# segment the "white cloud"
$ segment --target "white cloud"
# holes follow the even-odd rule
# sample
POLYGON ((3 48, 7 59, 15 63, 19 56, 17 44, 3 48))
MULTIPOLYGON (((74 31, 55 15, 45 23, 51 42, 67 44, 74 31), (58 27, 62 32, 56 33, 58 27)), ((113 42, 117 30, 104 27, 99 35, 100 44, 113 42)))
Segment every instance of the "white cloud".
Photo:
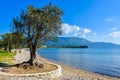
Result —
POLYGON ((117 26, 110 28, 109 31, 116 31, 120 30, 120 26, 117 26))
POLYGON ((79 34, 80 28, 81 27, 74 25, 73 26, 66 23, 63 23, 62 26, 63 34, 66 34, 67 35, 71 33, 75 33, 73 34, 77 36, 78 32, 79 34))
POLYGON ((115 32, 111 32, 109 35, 113 38, 120 38, 120 31, 113 31, 115 32))
POLYGON ((84 28, 83 31, 83 37, 86 38, 86 35, 91 32, 91 30, 86 28, 84 28))
POLYGON ((96 33, 94 31, 93 35, 96 36, 96 33))
POLYGON ((91 30, 86 28, 80 28, 80 27, 76 25, 72 25, 65 23, 62 24, 63 35, 65 35, 75 37, 82 37, 86 38, 86 35, 91 32, 91 30))
POLYGON ((117 27, 115 27, 111 29, 112 31, 117 30, 117 27))
POLYGON ((71 26, 70 26, 67 24, 62 24, 62 30, 64 30, 64 34, 69 34, 72 30, 71 31, 71 26))
POLYGON ((113 18, 107 18, 106 21, 110 22, 114 20, 113 18))
POLYGON ((86 33, 90 33, 91 31, 92 30, 86 28, 82 30, 84 31, 83 32, 86 34, 86 33))

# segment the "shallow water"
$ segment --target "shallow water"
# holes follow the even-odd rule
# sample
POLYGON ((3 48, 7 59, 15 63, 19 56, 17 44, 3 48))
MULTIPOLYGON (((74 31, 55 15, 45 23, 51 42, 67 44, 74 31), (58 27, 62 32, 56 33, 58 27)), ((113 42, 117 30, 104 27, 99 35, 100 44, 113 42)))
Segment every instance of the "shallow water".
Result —
POLYGON ((59 62, 73 67, 78 68, 85 70, 91 71, 93 72, 102 74, 112 76, 120 77, 120 49, 92 49, 88 48, 84 49, 78 48, 48 48, 44 49, 38 49, 38 53, 43 57, 44 57, 53 61, 59 62))

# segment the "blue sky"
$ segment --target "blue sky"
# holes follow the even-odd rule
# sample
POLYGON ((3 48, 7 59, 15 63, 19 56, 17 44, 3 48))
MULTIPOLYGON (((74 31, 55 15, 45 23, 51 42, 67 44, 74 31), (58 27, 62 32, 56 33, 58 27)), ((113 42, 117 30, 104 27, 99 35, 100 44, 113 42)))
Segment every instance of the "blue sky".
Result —
POLYGON ((63 24, 62 22, 63 35, 61 36, 70 37, 81 37, 87 39, 91 41, 107 42, 111 42, 115 43, 120 44, 120 4, 120 0, 1 0, 0 5, 0 34, 2 34, 10 31, 10 27, 9 26, 12 21, 12 19, 20 14, 21 10, 22 9, 26 9, 28 5, 33 5, 36 7, 44 6, 44 5, 49 3, 50 2, 54 5, 56 5, 60 7, 64 12, 64 14, 62 17, 63 24))

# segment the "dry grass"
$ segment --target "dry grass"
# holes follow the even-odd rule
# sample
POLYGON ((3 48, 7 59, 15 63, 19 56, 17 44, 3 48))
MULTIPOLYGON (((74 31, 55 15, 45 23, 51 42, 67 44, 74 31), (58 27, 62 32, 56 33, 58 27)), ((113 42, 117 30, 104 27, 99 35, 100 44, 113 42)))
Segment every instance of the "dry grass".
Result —
POLYGON ((18 67, 12 67, 4 68, 3 71, 4 71, 11 74, 25 74, 36 73, 40 73, 52 71, 57 69, 57 66, 50 64, 42 64, 45 66, 43 68, 33 67, 29 67, 26 69, 25 69, 21 67, 17 68, 18 67))

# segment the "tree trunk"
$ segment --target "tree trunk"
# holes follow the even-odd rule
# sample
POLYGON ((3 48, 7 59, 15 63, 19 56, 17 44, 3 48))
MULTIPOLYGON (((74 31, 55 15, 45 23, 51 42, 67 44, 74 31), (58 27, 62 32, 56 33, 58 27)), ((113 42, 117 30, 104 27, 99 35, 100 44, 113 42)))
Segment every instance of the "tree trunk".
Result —
MULTIPOLYGON (((15 66, 20 67, 24 67, 22 68, 27 69, 29 67, 37 67, 41 68, 45 66, 44 65, 38 62, 40 61, 37 60, 36 51, 36 46, 32 45, 31 47, 30 45, 30 59, 26 62, 24 62, 20 64, 16 64, 15 66)), ((14 66, 14 65, 13 64, 13 66, 14 66)))
POLYGON ((32 41, 33 40, 28 40, 28 45, 30 49, 30 60, 28 62, 30 66, 32 66, 43 67, 43 65, 39 63, 39 61, 37 59, 36 52, 37 46, 37 42, 36 40, 33 44, 32 41))
POLYGON ((7 46, 6 47, 5 45, 4 50, 7 51, 7 46))
POLYGON ((31 66, 35 65, 36 59, 36 48, 32 46, 32 48, 30 48, 30 61, 29 59, 30 63, 31 66))
POLYGON ((9 51, 10 53, 12 48, 11 47, 11 43, 9 46, 9 51))
POLYGON ((37 61, 36 58, 36 45, 31 44, 30 47, 30 61, 29 59, 30 66, 36 66, 37 61))

